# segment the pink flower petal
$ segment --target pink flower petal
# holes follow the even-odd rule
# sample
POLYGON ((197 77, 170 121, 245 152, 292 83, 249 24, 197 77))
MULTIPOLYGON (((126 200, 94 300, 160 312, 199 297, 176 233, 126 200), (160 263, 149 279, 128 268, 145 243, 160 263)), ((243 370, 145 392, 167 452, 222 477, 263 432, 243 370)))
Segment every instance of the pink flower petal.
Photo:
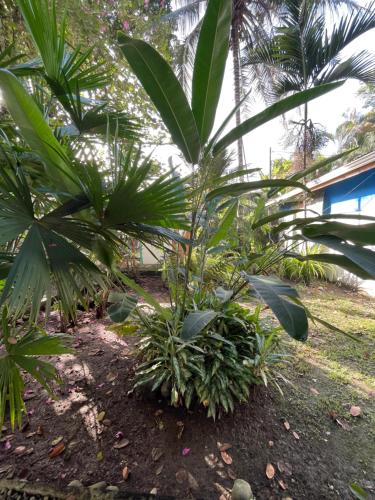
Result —
POLYGON ((191 449, 189 448, 183 448, 182 453, 183 456, 186 456, 190 453, 191 449))

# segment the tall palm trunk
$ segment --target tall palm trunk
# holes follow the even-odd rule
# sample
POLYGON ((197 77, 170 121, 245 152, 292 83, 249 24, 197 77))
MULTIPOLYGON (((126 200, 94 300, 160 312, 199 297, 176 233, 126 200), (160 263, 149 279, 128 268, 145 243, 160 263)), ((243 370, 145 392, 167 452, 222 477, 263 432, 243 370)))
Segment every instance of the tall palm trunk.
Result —
MULTIPOLYGON (((234 91, 235 105, 238 106, 241 99, 241 79, 240 58, 240 54, 239 31, 238 21, 235 16, 232 23, 231 39, 233 58, 234 91)), ((244 164, 244 151, 242 138, 237 141, 238 161, 238 168, 240 169, 244 164)), ((239 106, 236 112, 236 124, 238 127, 241 123, 241 111, 239 106)))

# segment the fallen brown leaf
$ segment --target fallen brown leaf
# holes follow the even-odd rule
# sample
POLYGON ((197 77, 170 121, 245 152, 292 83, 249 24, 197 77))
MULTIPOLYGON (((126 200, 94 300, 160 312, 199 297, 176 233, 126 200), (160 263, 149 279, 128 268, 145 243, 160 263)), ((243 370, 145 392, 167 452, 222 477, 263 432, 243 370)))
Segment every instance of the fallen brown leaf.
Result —
POLYGON ((125 466, 122 471, 122 476, 125 481, 128 479, 130 472, 128 467, 126 466, 125 466))
POLYGON ((312 387, 311 386, 310 391, 311 393, 315 395, 319 395, 320 394, 318 390, 312 387))
POLYGON ((286 484, 283 480, 279 480, 278 483, 281 489, 285 491, 287 489, 287 485, 286 484))
POLYGON ((56 446, 51 448, 48 453, 49 458, 54 458, 61 454, 65 450, 65 446, 63 442, 61 442, 56 446))
POLYGON ((106 377, 107 382, 111 382, 110 383, 114 381, 118 378, 118 374, 113 372, 109 372, 106 377))
POLYGON ((18 446, 14 449, 14 453, 19 456, 24 455, 26 452, 26 447, 24 446, 18 446))
POLYGON ((351 416, 356 417, 360 416, 361 414, 361 408, 358 406, 353 406, 355 405, 351 406, 350 411, 351 416))
POLYGON ((300 437, 297 432, 293 431, 293 435, 296 440, 299 440, 300 438, 300 437))
POLYGON ((285 420, 283 424, 284 424, 285 429, 289 431, 290 430, 290 426, 289 422, 285 420))
POLYGON ((155 473, 156 475, 160 475, 164 467, 164 464, 160 465, 156 470, 155 473))
POLYGON ((221 455, 222 459, 227 465, 231 465, 233 462, 233 460, 231 456, 225 451, 221 451, 221 455))
POLYGON ((217 446, 220 452, 224 452, 233 447, 232 446, 230 443, 225 443, 217 442, 217 446))
POLYGON ((208 466, 212 469, 214 469, 216 466, 218 462, 218 458, 212 453, 206 456, 205 457, 205 461, 208 466))
POLYGON ((274 476, 275 474, 275 470, 272 464, 270 463, 268 463, 266 467, 266 474, 267 478, 271 480, 274 476))
POLYGON ((129 445, 130 441, 128 439, 124 438, 117 442, 113 445, 113 448, 117 449, 121 449, 124 448, 129 445))

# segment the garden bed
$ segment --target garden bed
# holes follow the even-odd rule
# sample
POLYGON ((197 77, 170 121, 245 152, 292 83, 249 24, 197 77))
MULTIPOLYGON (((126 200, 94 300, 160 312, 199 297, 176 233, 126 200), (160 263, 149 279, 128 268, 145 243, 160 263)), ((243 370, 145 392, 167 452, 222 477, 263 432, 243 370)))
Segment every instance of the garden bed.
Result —
MULTIPOLYGON (((135 337, 120 338, 108 328, 110 323, 94 319, 94 313, 81 313, 78 326, 71 333, 76 351, 74 355, 62 356, 56 361, 64 382, 59 391, 60 400, 54 401, 35 383, 28 384, 26 396, 29 415, 22 430, 12 433, 7 423, 2 435, 0 459, 0 479, 25 479, 34 483, 38 481, 66 491, 69 483, 79 481, 86 486, 102 481, 123 491, 167 495, 177 498, 220 498, 220 487, 230 489, 236 476, 250 482, 257 499, 286 498, 301 499, 330 498, 345 499, 353 498, 349 488, 352 483, 358 484, 370 494, 375 495, 374 470, 375 387, 374 358, 375 327, 374 300, 328 285, 318 285, 301 291, 308 305, 323 317, 353 333, 359 333, 363 342, 359 344, 336 334, 313 330, 308 343, 301 344, 285 338, 285 349, 291 354, 290 363, 279 372, 290 381, 282 384, 284 398, 274 389, 254 388, 249 404, 237 406, 234 414, 223 416, 215 422, 206 418, 204 409, 185 410, 170 407, 158 399, 146 399, 132 391, 135 359, 134 353, 135 337), (274 467, 274 477, 270 480, 266 474, 267 463, 274 467), (61 453, 51 459, 51 446, 63 448, 61 453), (360 416, 353 417, 350 413, 351 406, 360 407, 360 416), (220 445, 230 444, 226 455, 221 456, 220 445)), ((163 290, 157 279, 149 280, 148 287, 163 290)), ((57 330, 57 317, 49 325, 49 331, 57 330)))

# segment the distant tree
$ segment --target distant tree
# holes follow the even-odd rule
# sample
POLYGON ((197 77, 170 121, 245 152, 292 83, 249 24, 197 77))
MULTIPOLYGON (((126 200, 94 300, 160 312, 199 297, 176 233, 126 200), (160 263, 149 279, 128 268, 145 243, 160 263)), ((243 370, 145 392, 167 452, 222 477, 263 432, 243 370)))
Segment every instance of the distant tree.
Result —
POLYGON ((362 113, 355 110, 347 111, 344 115, 344 121, 337 127, 335 137, 338 142, 340 151, 350 148, 358 148, 349 157, 354 158, 375 150, 375 85, 368 85, 362 86, 358 93, 364 100, 364 107, 367 111, 362 113))
MULTIPOLYGON (((111 82, 105 89, 105 95, 98 96, 111 101, 115 107, 138 117, 144 125, 149 125, 154 130, 164 130, 147 95, 129 69, 126 61, 120 55, 115 43, 118 30, 124 31, 135 37, 146 39, 161 52, 167 60, 172 61, 174 39, 170 24, 157 22, 161 17, 170 11, 171 0, 69 0, 55 0, 57 16, 61 19, 66 14, 66 33, 68 43, 73 46, 94 47, 89 60, 92 64, 103 62, 106 70, 112 75, 111 82)), ((25 61, 37 55, 24 23, 17 0, 0 0, 0 53, 11 46, 13 54, 23 54, 21 61, 25 61)))
MULTIPOLYGON (((306 0, 284 0, 281 16, 281 24, 277 26, 270 37, 261 39, 254 49, 250 48, 244 58, 243 64, 256 79, 261 68, 268 68, 274 72, 274 78, 261 81, 264 93, 270 101, 318 85, 350 78, 359 80, 366 83, 375 83, 375 57, 365 49, 348 57, 343 55, 343 51, 354 40, 375 27, 375 12, 374 3, 369 4, 366 8, 352 8, 346 16, 335 12, 336 21, 332 29, 328 29, 326 11, 321 8, 325 5, 335 8, 345 2, 314 2, 306 0)), ((307 168, 314 146, 327 138, 318 130, 314 130, 315 126, 308 115, 308 105, 304 104, 302 120, 296 124, 299 128, 297 150, 302 147, 302 168, 307 168)))

